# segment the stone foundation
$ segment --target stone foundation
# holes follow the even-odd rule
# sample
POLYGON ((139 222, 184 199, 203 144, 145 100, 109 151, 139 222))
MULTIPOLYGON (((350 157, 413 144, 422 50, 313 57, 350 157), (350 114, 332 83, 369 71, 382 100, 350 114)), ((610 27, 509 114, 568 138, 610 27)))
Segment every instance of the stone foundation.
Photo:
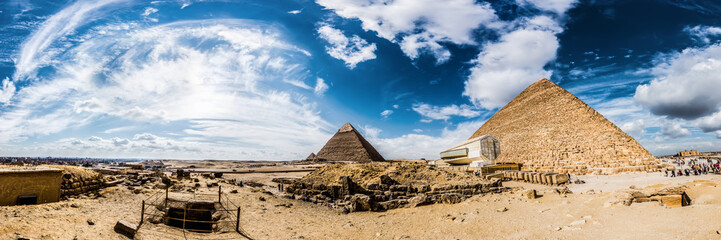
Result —
POLYGON ((376 183, 360 186, 352 181, 350 177, 346 176, 340 178, 341 184, 328 185, 320 184, 308 184, 300 181, 289 179, 274 179, 273 181, 279 183, 292 198, 330 206, 346 212, 363 211, 384 211, 397 208, 418 206, 437 203, 458 203, 475 195, 495 192, 496 193, 504 191, 500 180, 492 180, 487 183, 459 184, 426 184, 406 185, 395 182, 386 175, 381 175, 380 184, 376 183))

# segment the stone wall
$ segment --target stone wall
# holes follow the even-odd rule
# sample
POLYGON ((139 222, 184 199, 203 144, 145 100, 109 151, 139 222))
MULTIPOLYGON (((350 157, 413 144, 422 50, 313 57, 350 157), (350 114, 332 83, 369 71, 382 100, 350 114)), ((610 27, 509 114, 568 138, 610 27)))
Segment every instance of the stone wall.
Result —
POLYGON ((364 186, 360 186, 352 181, 350 177, 346 176, 340 178, 341 184, 326 185, 322 184, 309 184, 294 180, 286 179, 276 179, 272 181, 280 183, 291 198, 327 205, 347 212, 362 211, 385 211, 391 209, 405 207, 414 207, 422 205, 438 203, 457 203, 475 195, 493 192, 500 192, 506 190, 502 186, 500 181, 496 180, 485 183, 461 184, 428 184, 406 185, 400 184, 386 175, 382 175, 379 182, 364 186))
POLYGON ((62 178, 61 189, 61 196, 68 196, 77 195, 88 192, 96 191, 104 187, 104 181, 101 175, 99 174, 92 176, 80 176, 70 173, 65 173, 62 178))

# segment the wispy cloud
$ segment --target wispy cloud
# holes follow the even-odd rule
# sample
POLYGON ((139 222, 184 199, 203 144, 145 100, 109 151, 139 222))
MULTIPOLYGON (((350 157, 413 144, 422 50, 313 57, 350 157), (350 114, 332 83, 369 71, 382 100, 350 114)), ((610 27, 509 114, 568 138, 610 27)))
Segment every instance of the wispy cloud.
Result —
MULTIPOLYGON (((83 35, 87 39, 74 45, 53 45, 49 48, 32 48, 22 55, 33 57, 38 51, 49 51, 58 53, 51 64, 57 71, 16 91, 10 109, 0 114, 0 143, 12 144, 34 136, 54 134, 71 128, 75 129, 98 124, 101 120, 129 126, 146 124, 174 126, 177 138, 166 141, 174 146, 167 156, 183 156, 183 151, 201 151, 209 158, 258 159, 291 159, 300 157, 320 146, 331 134, 331 126, 319 116, 314 103, 301 94, 282 90, 288 85, 311 89, 302 83, 307 74, 302 64, 310 53, 284 42, 277 29, 256 22, 222 19, 204 21, 185 21, 151 27, 124 23, 119 27, 113 23, 92 28, 83 35), (279 150, 277 144, 290 146, 279 150)), ((142 154, 144 149, 138 142, 162 139, 156 135, 139 133, 129 135, 134 129, 127 127, 107 129, 104 134, 123 134, 116 137, 92 141, 80 139, 64 142, 48 143, 41 146, 47 154, 58 153, 52 146, 66 149, 61 155, 70 155, 86 143, 104 143, 106 147, 123 148, 123 151, 109 151, 121 157, 142 154)), ((329 87, 319 78, 313 91, 317 94, 323 94, 329 87)), ((57 24, 52 16, 46 24, 57 24)), ((11 83, 7 83, 2 90, 10 89, 11 83)), ((38 151, 25 148, 17 148, 21 151, 38 151)), ((105 156, 97 151, 95 156, 105 156)), ((188 152, 189 156, 200 156, 188 152)), ((146 145, 153 148, 161 146, 146 145)))
POLYGON ((436 120, 447 120, 454 116, 460 116, 468 118, 476 117, 480 115, 480 111, 476 110, 473 106, 465 105, 452 105, 440 107, 427 104, 423 103, 414 104, 412 108, 415 112, 419 113, 422 116, 427 119, 436 120))

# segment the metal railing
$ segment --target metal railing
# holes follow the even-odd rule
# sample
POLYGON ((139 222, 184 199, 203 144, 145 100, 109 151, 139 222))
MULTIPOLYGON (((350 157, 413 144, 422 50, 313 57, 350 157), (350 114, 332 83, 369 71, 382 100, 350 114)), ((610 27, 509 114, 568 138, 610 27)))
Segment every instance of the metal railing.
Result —
POLYGON ((249 235, 240 225, 241 212, 241 207, 232 202, 228 197, 222 194, 222 187, 219 185, 217 197, 213 194, 195 194, 189 199, 180 200, 170 199, 168 187, 165 190, 165 196, 160 195, 161 191, 157 192, 146 199, 142 201, 141 215, 138 230, 148 218, 153 224, 162 222, 169 226, 177 227, 182 230, 184 235, 189 231, 201 233, 228 232, 235 232, 248 239, 252 239, 249 235), (214 205, 213 209, 197 208, 189 208, 189 200, 209 200, 211 197, 214 205), (182 204, 182 218, 179 216, 171 216, 172 209, 179 210, 178 204, 182 204), (210 216, 210 220, 189 219, 189 215, 199 216, 197 215, 210 216))

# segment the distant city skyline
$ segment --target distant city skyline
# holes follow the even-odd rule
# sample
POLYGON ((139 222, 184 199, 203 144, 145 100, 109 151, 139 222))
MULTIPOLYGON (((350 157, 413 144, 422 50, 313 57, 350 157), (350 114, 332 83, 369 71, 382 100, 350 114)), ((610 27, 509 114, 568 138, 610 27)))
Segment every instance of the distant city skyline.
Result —
POLYGON ((654 155, 671 155, 683 150, 721 151, 721 4, 710 1, 628 1, 518 0, 514 1, 348 0, 211 1, 176 0, 164 1, 107 0, 46 1, 10 0, 0 3, 0 156, 73 157, 136 159, 196 159, 283 160, 302 159, 312 152, 317 152, 345 121, 352 123, 385 158, 438 158, 440 152, 470 137, 487 119, 529 85, 546 77, 580 98, 642 144, 654 155))

